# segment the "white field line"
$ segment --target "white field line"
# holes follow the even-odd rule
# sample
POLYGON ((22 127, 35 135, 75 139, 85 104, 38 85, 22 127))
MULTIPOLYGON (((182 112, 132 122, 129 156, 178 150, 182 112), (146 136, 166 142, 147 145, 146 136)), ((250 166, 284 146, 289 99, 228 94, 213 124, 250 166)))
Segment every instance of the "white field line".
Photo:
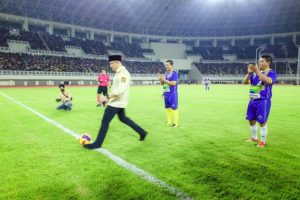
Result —
MULTIPOLYGON (((171 194, 175 195, 177 198, 182 199, 193 199, 182 192, 172 186, 169 185, 165 182, 157 178, 143 170, 132 164, 115 155, 109 151, 103 148, 99 148, 101 149, 96 149, 96 151, 104 155, 113 161, 118 165, 128 170, 141 177, 147 181, 155 184, 161 187, 166 190, 171 194)), ((0 94, 13 102, 26 109, 30 111, 46 121, 62 130, 66 133, 74 137, 74 138, 79 139, 81 135, 77 133, 72 130, 69 129, 55 121, 49 118, 35 110, 29 107, 9 96, 1 92, 0 93, 0 94)))

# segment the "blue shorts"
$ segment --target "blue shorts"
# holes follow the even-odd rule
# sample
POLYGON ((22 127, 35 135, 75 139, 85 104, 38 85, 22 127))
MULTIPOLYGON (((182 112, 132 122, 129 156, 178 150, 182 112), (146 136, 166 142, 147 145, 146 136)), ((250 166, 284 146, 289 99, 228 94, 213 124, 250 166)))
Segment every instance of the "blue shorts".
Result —
POLYGON ((178 95, 174 93, 164 93, 164 96, 165 108, 173 108, 171 109, 176 110, 178 107, 178 95))
POLYGON ((260 100, 250 100, 247 111, 246 118, 248 120, 255 120, 261 124, 265 123, 267 122, 270 111, 271 105, 271 101, 269 100, 262 100, 258 99, 260 100))

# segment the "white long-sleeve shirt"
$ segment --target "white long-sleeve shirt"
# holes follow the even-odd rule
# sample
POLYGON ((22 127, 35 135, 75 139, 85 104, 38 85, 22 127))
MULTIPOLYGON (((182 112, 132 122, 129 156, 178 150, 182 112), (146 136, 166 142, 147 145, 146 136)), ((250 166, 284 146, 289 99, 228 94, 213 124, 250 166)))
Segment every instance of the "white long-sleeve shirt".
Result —
POLYGON ((130 74, 124 66, 123 66, 119 68, 118 68, 116 72, 115 76, 113 80, 113 84, 111 90, 111 94, 115 95, 116 97, 110 99, 108 103, 109 106, 120 108, 124 108, 128 105, 129 91, 130 86, 131 78, 130 74))

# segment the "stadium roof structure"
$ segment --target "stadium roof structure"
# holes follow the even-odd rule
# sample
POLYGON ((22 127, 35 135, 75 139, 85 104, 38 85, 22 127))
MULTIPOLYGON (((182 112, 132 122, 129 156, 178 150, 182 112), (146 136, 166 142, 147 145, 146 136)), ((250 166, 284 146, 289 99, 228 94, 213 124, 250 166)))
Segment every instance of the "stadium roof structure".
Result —
POLYGON ((155 35, 178 36, 233 36, 263 34, 294 32, 300 31, 300 0, 12 0, 0 0, 0 12, 5 13, 59 22, 114 31, 143 34, 155 35))

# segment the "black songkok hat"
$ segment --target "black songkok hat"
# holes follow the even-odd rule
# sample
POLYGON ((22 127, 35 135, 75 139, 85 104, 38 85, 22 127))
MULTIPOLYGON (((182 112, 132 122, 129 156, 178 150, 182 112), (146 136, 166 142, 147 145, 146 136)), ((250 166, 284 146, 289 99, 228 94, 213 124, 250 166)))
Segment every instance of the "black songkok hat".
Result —
POLYGON ((121 55, 110 55, 109 58, 109 62, 114 61, 122 61, 122 59, 121 55))

